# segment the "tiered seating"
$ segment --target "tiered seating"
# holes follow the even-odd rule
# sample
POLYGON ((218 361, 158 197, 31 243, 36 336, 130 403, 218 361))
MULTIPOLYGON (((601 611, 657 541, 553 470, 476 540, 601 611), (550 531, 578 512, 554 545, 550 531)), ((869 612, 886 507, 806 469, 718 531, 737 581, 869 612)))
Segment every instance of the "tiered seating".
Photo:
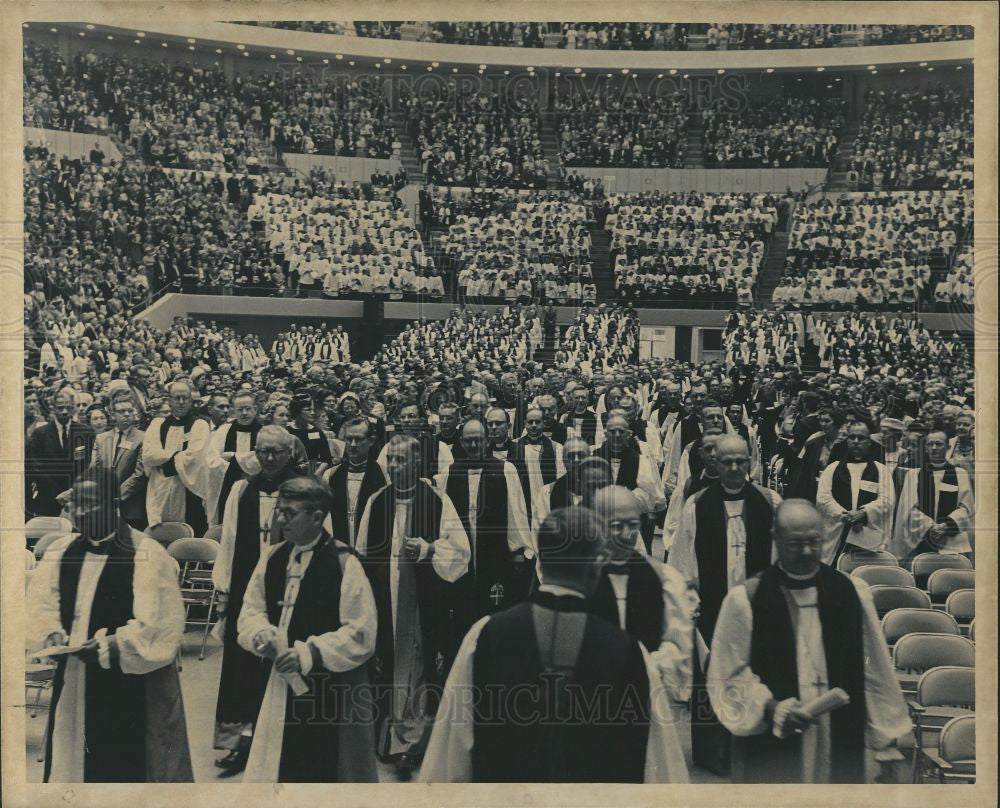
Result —
POLYGON ((970 243, 959 250, 953 261, 951 269, 944 274, 938 276, 939 280, 934 288, 934 301, 938 311, 948 311, 954 303, 969 306, 974 305, 975 295, 974 283, 973 250, 970 243))
POLYGON ((384 293, 417 292, 417 278, 425 275, 433 263, 424 254, 422 242, 408 211, 385 201, 312 197, 304 198, 288 194, 270 193, 257 196, 247 213, 251 219, 262 222, 265 241, 276 254, 284 257, 290 272, 298 275, 300 288, 308 291, 321 286, 327 295, 368 292, 384 293))
POLYGON ((849 168, 854 173, 850 179, 859 190, 951 188, 971 188, 973 183, 973 114, 972 91, 939 86, 929 89, 923 87, 906 90, 871 89, 866 92, 863 119, 856 138, 849 168))
POLYGON ((649 97, 640 94, 624 92, 616 85, 609 84, 600 94, 583 92, 576 84, 566 82, 555 85, 555 127, 558 135, 561 161, 564 166, 610 166, 662 168, 683 166, 688 115, 686 97, 680 92, 649 97))
POLYGON ((147 160, 164 166, 255 173, 268 164, 274 151, 303 151, 324 154, 386 158, 399 148, 387 114, 387 103, 378 79, 364 87, 353 77, 296 71, 292 75, 249 72, 230 81, 220 67, 204 67, 192 64, 147 61, 122 54, 77 53, 70 68, 50 49, 28 43, 25 47, 25 124, 77 131, 103 131, 110 128, 147 160))
POLYGON ((912 308, 929 290, 931 258, 952 248, 971 221, 972 210, 971 193, 950 191, 851 194, 835 200, 827 197, 798 205, 790 237, 785 275, 775 294, 788 301, 833 309, 848 308, 856 304, 873 308, 902 307, 912 308))
POLYGON ((765 249, 765 243, 777 221, 776 198, 762 194, 718 194, 645 192, 640 194, 612 194, 608 196, 609 214, 606 225, 611 234, 611 260, 620 299, 722 300, 748 297, 758 274, 765 249))
POLYGON ((634 363, 636 359, 639 333, 639 320, 632 309, 608 308, 602 303, 598 308, 585 308, 578 314, 573 324, 567 328, 561 338, 555 364, 573 369, 578 368, 588 376, 615 372, 634 363))
POLYGON ((585 207, 562 196, 532 194, 525 197, 515 192, 509 191, 475 196, 469 207, 485 215, 458 214, 440 244, 457 272, 457 285, 461 295, 474 298, 508 298, 552 300, 558 302, 577 301, 595 296, 590 257, 591 239, 587 229, 585 207))
MULTIPOLYGON (((449 86, 442 96, 433 102, 415 97, 404 98, 407 130, 420 160, 422 170, 430 184, 442 185, 530 188, 545 188, 550 169, 545 158, 540 135, 537 99, 522 98, 515 105, 501 93, 449 86)), ((404 97, 408 91, 403 85, 404 97)))
POLYGON ((741 357, 747 366, 755 365, 762 368, 773 361, 781 367, 793 362, 801 366, 799 344, 803 339, 798 321, 781 311, 765 311, 735 312, 730 315, 722 340, 727 364, 733 365, 737 357, 741 357))
POLYGON ((776 168, 816 166, 821 167, 829 166, 836 152, 839 132, 845 121, 846 101, 842 98, 780 97, 762 105, 730 112, 707 108, 704 114, 703 146, 707 167, 753 167, 776 168))

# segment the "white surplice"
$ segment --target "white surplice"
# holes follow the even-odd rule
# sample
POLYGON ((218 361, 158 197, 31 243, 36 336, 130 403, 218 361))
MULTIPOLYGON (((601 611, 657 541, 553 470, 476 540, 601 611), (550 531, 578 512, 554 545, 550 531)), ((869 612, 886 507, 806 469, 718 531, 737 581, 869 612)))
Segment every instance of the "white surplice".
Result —
POLYGON ((861 479, 867 463, 847 463, 851 484, 851 509, 845 508, 834 499, 832 490, 833 476, 840 462, 828 465, 820 475, 817 490, 816 505, 823 518, 824 545, 822 561, 827 564, 833 563, 843 529, 843 523, 840 517, 849 510, 856 510, 861 490, 876 494, 876 499, 860 508, 867 514, 867 524, 857 529, 852 528, 846 537, 846 542, 870 550, 886 549, 892 537, 892 527, 895 504, 895 493, 892 479, 884 465, 879 462, 874 462, 879 476, 878 483, 861 479))
MULTIPOLYGON (((917 487, 920 474, 920 469, 911 469, 906 473, 900 491, 891 551, 899 558, 907 556, 922 539, 925 533, 937 522, 920 509, 917 487)), ((971 477, 965 469, 955 466, 956 484, 951 491, 957 495, 957 507, 947 515, 959 529, 958 534, 948 537, 939 551, 943 553, 969 553, 972 549, 972 541, 975 522, 975 501, 971 477)), ((934 490, 939 501, 948 484, 943 483, 944 468, 931 471, 934 476, 934 490)), ((938 501, 932 506, 937 514, 938 501)))
POLYGON ((182 426, 172 426, 168 428, 165 441, 160 442, 160 429, 163 418, 154 418, 145 432, 142 450, 142 458, 149 477, 146 498, 147 518, 151 527, 167 521, 185 521, 185 490, 189 490, 200 499, 205 497, 209 477, 204 455, 210 436, 210 428, 207 421, 195 418, 190 429, 186 434, 182 426), (173 458, 176 474, 169 476, 164 475, 161 467, 173 458))
MULTIPOLYGON (((764 717, 765 707, 774 696, 750 667, 753 614, 746 587, 741 585, 731 589, 722 604, 713 639, 707 676, 708 690, 713 707, 725 727, 736 736, 746 737, 772 731, 764 717)), ((868 762, 870 767, 874 752, 905 736, 911 729, 909 714, 897 681, 870 591, 864 581, 851 577, 861 602, 862 616, 866 720, 865 745, 872 753, 868 762)), ((786 590, 796 638, 796 663, 798 668, 799 698, 803 703, 829 689, 816 588, 786 590)), ((830 722, 829 715, 803 732, 803 783, 829 783, 830 722)))
MULTIPOLYGON (((158 542, 134 530, 130 534, 135 550, 133 589, 133 618, 113 632, 118 652, 118 666, 125 674, 148 674, 172 663, 178 651, 184 628, 184 609, 177 580, 178 565, 158 542)), ((49 782, 84 782, 86 664, 74 656, 66 660, 63 688, 55 709, 49 782)), ((41 649, 49 634, 63 630, 60 612, 59 576, 63 553, 76 537, 68 537, 52 543, 33 573, 27 597, 26 647, 29 652, 41 649)), ((83 644, 89 639, 90 613, 107 556, 88 552, 84 557, 78 585, 73 624, 68 641, 71 646, 83 644)), ((94 636, 99 642, 99 664, 106 669, 111 668, 106 628, 99 628, 94 636)))
MULTIPOLYGON (((377 628, 377 611, 369 582, 359 561, 350 555, 344 564, 339 605, 340 629, 294 642, 302 674, 311 673, 314 664, 312 648, 317 649, 325 670, 338 673, 354 670, 364 664, 374 653, 377 628)), ((243 782, 278 782, 287 698, 289 686, 281 675, 272 668, 257 721, 243 782)), ((257 564, 248 585, 238 620, 238 642, 246 651, 259 655, 253 641, 257 634, 273 626, 268 620, 264 581, 268 561, 280 544, 270 548, 257 564)), ((312 559, 317 540, 308 545, 292 549, 286 569, 286 587, 278 626, 274 627, 287 643, 287 629, 293 613, 300 580, 312 559)), ((336 766, 337 762, 332 760, 329 765, 336 766)))

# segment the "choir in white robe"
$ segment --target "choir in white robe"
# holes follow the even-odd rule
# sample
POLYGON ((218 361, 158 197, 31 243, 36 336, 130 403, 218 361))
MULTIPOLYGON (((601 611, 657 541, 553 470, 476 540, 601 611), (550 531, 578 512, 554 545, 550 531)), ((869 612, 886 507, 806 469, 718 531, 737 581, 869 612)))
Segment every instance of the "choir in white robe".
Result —
POLYGON ((162 418, 154 418, 145 433, 142 451, 143 463, 149 476, 146 500, 147 517, 150 527, 169 521, 186 521, 185 491, 189 490, 197 497, 204 499, 206 490, 206 470, 204 455, 211 433, 209 422, 194 418, 189 432, 185 433, 183 426, 177 425, 168 427, 165 443, 160 441, 162 418), (171 476, 165 475, 161 467, 172 459, 177 473, 171 476))
MULTIPOLYGON (((369 582, 357 558, 350 555, 345 562, 341 586, 339 616, 342 625, 337 631, 309 637, 307 642, 296 641, 293 646, 298 654, 302 673, 307 674, 313 671, 313 656, 310 646, 318 651, 324 668, 334 673, 352 671, 366 663, 374 651, 377 626, 376 607, 369 582)), ((282 675, 272 668, 254 734, 243 782, 278 782, 287 697, 290 685, 282 675)), ((254 639, 259 633, 273 627, 268 619, 264 579, 268 559, 281 545, 273 545, 263 554, 250 580, 238 619, 239 645, 255 655, 254 639)), ((288 562, 285 594, 278 626, 279 635, 285 635, 294 610, 299 580, 310 563, 318 538, 312 544, 293 549, 288 562)), ((335 761, 345 776, 340 782, 352 781, 360 772, 353 772, 340 761, 335 761)), ((349 758, 351 750, 341 743, 339 758, 349 758)), ((346 738, 342 727, 341 737, 346 738)))
MULTIPOLYGON (((708 688, 713 707, 725 727, 736 736, 750 736, 770 731, 764 717, 764 707, 774 697, 750 667, 750 658, 753 616, 746 588, 742 585, 732 588, 722 605, 711 648, 711 661, 708 671, 708 688)), ((864 581, 852 577, 862 608, 866 719, 865 744, 869 752, 866 759, 869 783, 874 779, 876 759, 899 759, 899 754, 892 749, 875 753, 911 731, 911 721, 897 681, 870 591, 864 581)), ((796 633, 796 662, 800 701, 804 703, 826 692, 827 668, 815 587, 787 591, 794 604, 796 633)), ((826 715, 803 732, 802 783, 829 783, 830 716, 826 715)))
MULTIPOLYGON (((473 691, 473 662, 480 633, 490 618, 484 617, 472 626, 462 643, 448 677, 420 775, 421 783, 469 783, 473 778, 471 753, 474 741, 473 701, 468 697, 473 691)), ((689 776, 682 748, 676 732, 676 721, 666 688, 658 686, 660 671, 640 643, 650 685, 650 719, 645 758, 645 783, 688 783, 689 776)), ((542 584, 540 590, 560 594, 577 594, 568 589, 542 584)))

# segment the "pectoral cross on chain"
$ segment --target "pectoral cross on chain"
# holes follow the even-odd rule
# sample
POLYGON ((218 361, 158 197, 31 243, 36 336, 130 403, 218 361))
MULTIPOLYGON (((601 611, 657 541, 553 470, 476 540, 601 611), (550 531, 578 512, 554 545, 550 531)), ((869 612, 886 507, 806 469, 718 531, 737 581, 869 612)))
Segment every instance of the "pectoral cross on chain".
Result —
POLYGON ((499 605, 500 601, 504 599, 504 589, 503 585, 499 583, 495 583, 491 588, 489 597, 495 605, 499 605))

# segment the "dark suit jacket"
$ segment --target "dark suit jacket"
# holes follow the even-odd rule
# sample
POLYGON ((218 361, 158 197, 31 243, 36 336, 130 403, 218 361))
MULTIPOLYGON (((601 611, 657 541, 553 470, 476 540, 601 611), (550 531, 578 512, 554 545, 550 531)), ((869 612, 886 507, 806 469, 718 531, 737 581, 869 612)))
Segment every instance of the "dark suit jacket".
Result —
POLYGON ((61 508, 55 497, 60 493, 72 487, 73 483, 87 468, 91 457, 95 434, 90 427, 72 422, 68 428, 65 444, 60 444, 54 421, 36 429, 27 441, 25 452, 26 480, 26 515, 60 516, 61 508))
POLYGON ((141 430, 132 427, 119 444, 116 457, 114 448, 116 430, 109 430, 96 437, 93 454, 92 465, 97 467, 114 468, 120 487, 119 494, 122 514, 126 519, 144 523, 146 518, 145 502, 147 479, 142 460, 142 444, 145 433, 141 430))

